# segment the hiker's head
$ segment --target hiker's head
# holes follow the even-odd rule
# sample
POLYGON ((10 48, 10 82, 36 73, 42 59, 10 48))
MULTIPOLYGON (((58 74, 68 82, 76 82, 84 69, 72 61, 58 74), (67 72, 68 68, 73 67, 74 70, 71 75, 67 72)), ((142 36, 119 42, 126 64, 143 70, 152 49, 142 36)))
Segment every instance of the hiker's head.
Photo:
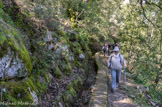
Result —
POLYGON ((113 50, 116 55, 119 53, 119 47, 116 46, 114 49, 115 50, 113 50))

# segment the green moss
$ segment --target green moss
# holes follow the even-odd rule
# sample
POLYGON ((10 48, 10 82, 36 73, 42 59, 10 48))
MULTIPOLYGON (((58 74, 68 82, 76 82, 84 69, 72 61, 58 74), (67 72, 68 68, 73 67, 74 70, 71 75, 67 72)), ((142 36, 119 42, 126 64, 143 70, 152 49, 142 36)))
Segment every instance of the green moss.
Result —
POLYGON ((61 35, 61 36, 65 36, 66 33, 62 30, 57 30, 57 33, 61 35))
POLYGON ((59 68, 57 67, 55 67, 54 76, 54 77, 59 78, 63 77, 62 76, 62 74, 59 68))
POLYGON ((73 98, 76 98, 76 94, 75 90, 71 87, 69 91, 70 91, 70 95, 71 94, 73 98))
POLYGON ((63 99, 65 103, 69 103, 69 100, 73 97, 71 96, 69 91, 65 91, 63 95, 63 99))
POLYGON ((34 92, 38 92, 38 91, 34 84, 32 80, 28 78, 29 79, 27 79, 23 82, 23 86, 26 87, 30 86, 31 90, 36 91, 34 92))
POLYGON ((59 39, 59 43, 60 42, 64 44, 67 44, 67 39, 63 37, 60 37, 59 39))
POLYGON ((74 88, 75 88, 75 85, 77 85, 78 81, 74 81, 66 87, 67 91, 64 92, 62 96, 64 100, 64 103, 68 103, 66 104, 71 105, 73 103, 77 96, 77 94, 74 88))
POLYGON ((50 82, 50 79, 48 73, 45 72, 43 73, 48 83, 50 82))
POLYGON ((9 101, 17 103, 19 101, 23 101, 23 102, 27 101, 29 102, 33 102, 33 99, 28 88, 30 87, 31 91, 33 91, 37 92, 36 89, 35 85, 33 83, 30 79, 26 79, 28 80, 25 80, 21 82, 22 81, 18 82, 12 82, 14 81, 8 82, 0 82, 0 85, 5 88, 6 88, 7 92, 7 95, 4 97, 8 98, 3 100, 9 100, 9 101))
POLYGON ((72 84, 73 84, 74 89, 75 89, 78 93, 81 87, 78 80, 74 80, 72 84))
POLYGON ((39 92, 37 94, 38 96, 44 93, 45 92, 46 92, 48 84, 49 84, 50 80, 49 76, 47 72, 47 71, 42 70, 38 70, 34 71, 33 69, 32 73, 29 78, 31 79, 36 88, 36 89, 40 89, 36 91, 39 92))
POLYGON ((70 64, 65 65, 63 66, 63 70, 64 74, 69 75, 72 73, 72 69, 70 64))
POLYGON ((68 103, 65 103, 66 107, 70 107, 68 103))
POLYGON ((86 40, 85 42, 81 36, 78 37, 78 42, 79 42, 82 48, 82 50, 86 51, 87 49, 88 51, 88 44, 86 44, 86 40))
POLYGON ((71 42, 78 41, 78 35, 72 33, 68 33, 66 34, 69 39, 71 42))
POLYGON ((78 48, 76 51, 76 53, 78 56, 82 53, 83 53, 81 49, 78 48))
POLYGON ((80 44, 77 42, 73 42, 72 44, 72 41, 70 46, 72 46, 74 48, 81 48, 80 44))
POLYGON ((5 50, 7 50, 9 46, 10 48, 11 46, 12 51, 15 51, 13 52, 18 53, 18 55, 20 58, 21 59, 22 59, 25 65, 29 72, 30 73, 32 69, 32 65, 29 54, 25 47, 23 43, 22 35, 21 34, 18 30, 13 27, 13 23, 9 16, 3 12, 4 11, 0 9, 1 14, 2 12, 0 19, 1 19, 0 22, 1 23, 0 26, 0 32, 1 30, 0 35, 1 35, 0 38, 0 45, 1 47, 4 43, 5 45, 5 50))
POLYGON ((65 92, 63 97, 64 101, 64 103, 65 103, 69 106, 72 102, 73 104, 73 99, 74 101, 72 94, 71 96, 71 92, 69 90, 65 92))
POLYGON ((1 34, 0 39, 0 45, 2 45, 6 39, 6 37, 1 35, 3 34, 0 32, 0 36, 1 34))
POLYGON ((78 80, 74 80, 72 83, 72 84, 76 91, 79 91, 80 87, 79 82, 78 80))
POLYGON ((93 57, 92 56, 92 53, 89 49, 86 53, 87 53, 89 58, 93 57))
POLYGON ((32 69, 32 65, 29 54, 24 45, 22 44, 21 44, 23 48, 20 50, 19 51, 19 55, 21 58, 22 60, 23 58, 23 61, 28 69, 29 70, 29 74, 30 73, 32 69))
POLYGON ((72 62, 72 65, 77 67, 80 68, 81 67, 81 63, 78 61, 76 60, 72 62))

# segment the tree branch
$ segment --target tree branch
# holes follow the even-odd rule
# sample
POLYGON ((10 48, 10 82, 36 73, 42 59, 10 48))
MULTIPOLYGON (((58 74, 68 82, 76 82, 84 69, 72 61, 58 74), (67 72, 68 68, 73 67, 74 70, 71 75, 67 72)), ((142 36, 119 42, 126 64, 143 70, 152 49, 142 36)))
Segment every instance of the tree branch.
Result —
POLYGON ((143 6, 143 0, 140 0, 140 4, 143 12, 144 17, 154 26, 156 26, 146 15, 145 10, 143 6))
POLYGON ((147 5, 153 5, 157 7, 161 10, 162 10, 162 7, 161 6, 156 4, 157 3, 149 2, 146 0, 145 1, 147 5))

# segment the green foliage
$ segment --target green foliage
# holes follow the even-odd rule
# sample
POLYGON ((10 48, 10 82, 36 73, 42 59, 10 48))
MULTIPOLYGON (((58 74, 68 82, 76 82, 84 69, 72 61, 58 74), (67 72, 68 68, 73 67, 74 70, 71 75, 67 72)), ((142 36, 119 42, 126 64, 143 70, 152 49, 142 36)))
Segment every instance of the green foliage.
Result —
MULTIPOLYGON (((153 91, 153 90, 158 93, 160 89, 161 80, 160 78, 162 75, 160 68, 160 61, 161 53, 160 55, 161 47, 161 27, 156 27, 158 26, 162 24, 162 23, 157 20, 157 19, 161 18, 158 16, 162 13, 158 12, 158 8, 156 6, 150 5, 150 6, 144 3, 142 4, 144 9, 145 9, 145 13, 143 13, 143 11, 141 5, 137 6, 136 6, 134 1, 130 2, 132 3, 122 6, 122 9, 115 14, 115 19, 120 21, 115 25, 119 26, 119 41, 125 45, 121 48, 122 53, 124 53, 127 60, 128 71, 134 74, 134 78, 137 83, 143 84, 147 84, 148 86, 152 86, 153 84, 152 90, 149 94, 155 94, 152 96, 157 96, 153 98, 157 100, 158 103, 160 101, 159 96, 161 95, 156 95, 153 91), (156 14, 153 15, 154 11, 156 14), (146 14, 146 18, 145 15, 143 15, 146 14)), ((154 1, 151 2, 155 3, 154 1)))
POLYGON ((2 0, 0 0, 0 8, 3 8, 3 5, 2 0))
POLYGON ((62 74, 59 68, 57 67, 55 67, 54 76, 55 77, 57 78, 61 78, 62 74))
POLYGON ((146 107, 150 106, 148 103, 148 102, 144 96, 144 94, 140 92, 138 92, 140 91, 133 87, 128 87, 127 92, 126 94, 132 97, 133 100, 137 102, 140 106, 148 106, 146 107))
POLYGON ((33 86, 33 82, 29 79, 28 79, 22 82, 16 82, 18 83, 12 82, 0 82, 1 86, 3 86, 4 89, 5 87, 7 91, 6 96, 2 96, 3 100, 3 101, 7 101, 9 100, 11 102, 17 103, 19 101, 27 101, 32 103, 33 101, 33 99, 28 88, 29 86, 31 90, 37 92, 37 91, 34 85, 33 86))
POLYGON ((72 71, 71 65, 67 64, 69 65, 65 65, 64 64, 63 69, 64 74, 69 75, 73 72, 72 71))

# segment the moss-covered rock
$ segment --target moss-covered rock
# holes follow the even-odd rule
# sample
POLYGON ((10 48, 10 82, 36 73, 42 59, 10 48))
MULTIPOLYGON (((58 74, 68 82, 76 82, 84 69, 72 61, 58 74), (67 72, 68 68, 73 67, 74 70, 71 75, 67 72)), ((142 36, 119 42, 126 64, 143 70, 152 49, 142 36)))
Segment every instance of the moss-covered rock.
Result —
MULTIPOLYGON (((7 65, 2 68, 5 68, 1 70, 0 69, 1 73, 6 71, 6 73, 7 76, 6 77, 5 75, 6 79, 18 77, 22 77, 26 76, 30 74, 32 69, 32 63, 28 52, 24 45, 24 41, 22 37, 23 37, 21 33, 13 26, 13 23, 9 16, 5 13, 4 13, 2 9, 0 8, 0 42, 0 48, 1 52, 0 63, 4 64, 5 62, 6 64, 7 65), (13 73, 13 75, 9 76, 9 75, 13 73), (12 55, 9 54, 13 53, 12 54, 12 55), (11 72, 9 73, 7 73, 7 72, 11 72), (11 61, 12 59, 12 63, 11 61), (22 60, 22 64, 21 62, 22 60), (9 20, 6 20, 7 19, 9 20), (6 56, 7 55, 9 56, 6 56)), ((3 74, 2 77, 3 79, 3 74)))
POLYGON ((27 101, 32 103, 33 101, 32 95, 31 94, 29 90, 29 86, 31 90, 36 92, 37 93, 38 91, 35 86, 31 80, 32 79, 25 79, 24 81, 16 82, 13 81, 9 82, 0 82, 0 86, 6 89, 6 92, 3 93, 7 93, 6 96, 1 97, 3 98, 3 101, 7 101, 9 100, 11 102, 18 103, 18 101, 23 101, 23 102, 27 101))

